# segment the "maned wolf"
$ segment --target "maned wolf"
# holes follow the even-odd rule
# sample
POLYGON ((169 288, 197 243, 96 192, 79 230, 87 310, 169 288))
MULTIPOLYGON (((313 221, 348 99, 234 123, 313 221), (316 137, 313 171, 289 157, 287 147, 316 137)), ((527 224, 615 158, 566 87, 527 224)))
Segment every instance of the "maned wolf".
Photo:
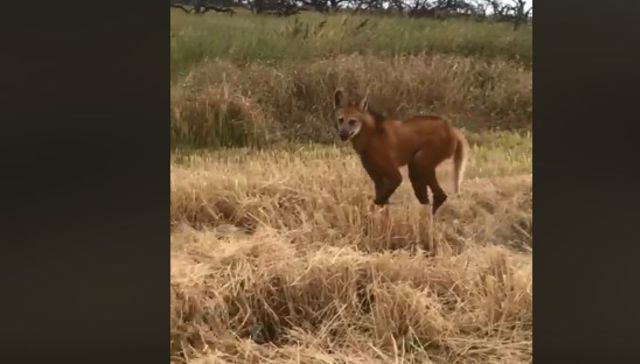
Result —
POLYGON ((429 204, 427 185, 431 188, 434 197, 433 210, 434 215, 447 198, 436 178, 436 167, 446 159, 453 158, 453 173, 455 192, 459 192, 468 155, 468 142, 459 130, 451 126, 449 122, 436 116, 415 116, 403 121, 386 119, 368 107, 368 94, 359 104, 347 103, 345 92, 341 89, 337 89, 334 94, 334 105, 338 134, 342 141, 350 140, 355 150, 360 156, 363 166, 374 183, 375 189, 375 204, 384 205, 403 180, 399 168, 408 164, 409 176, 415 195, 421 204, 429 204))

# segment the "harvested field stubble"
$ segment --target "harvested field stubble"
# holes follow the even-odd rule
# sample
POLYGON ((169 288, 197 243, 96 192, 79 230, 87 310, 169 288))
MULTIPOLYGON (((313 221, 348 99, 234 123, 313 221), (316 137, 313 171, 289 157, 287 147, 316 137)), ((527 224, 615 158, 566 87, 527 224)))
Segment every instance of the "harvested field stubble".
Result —
MULTIPOLYGON (((361 166, 349 150, 335 147, 293 146, 265 151, 231 150, 189 155, 174 154, 172 165, 172 263, 171 286, 172 361, 177 362, 210 363, 522 363, 531 361, 531 206, 530 141, 527 136, 472 136, 472 156, 461 196, 452 196, 433 221, 427 209, 416 202, 406 179, 386 209, 371 209, 371 186, 361 166)), ((449 164, 438 170, 446 190, 450 191, 449 164)))

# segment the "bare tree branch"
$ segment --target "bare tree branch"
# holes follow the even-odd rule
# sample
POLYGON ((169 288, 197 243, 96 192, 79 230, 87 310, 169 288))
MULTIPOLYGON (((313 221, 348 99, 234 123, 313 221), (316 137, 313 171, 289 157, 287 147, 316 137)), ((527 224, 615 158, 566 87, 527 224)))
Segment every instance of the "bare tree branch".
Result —
POLYGON ((180 9, 186 13, 189 14, 191 13, 191 9, 188 9, 183 6, 178 4, 172 4, 174 3, 170 4, 170 7, 176 8, 180 9))

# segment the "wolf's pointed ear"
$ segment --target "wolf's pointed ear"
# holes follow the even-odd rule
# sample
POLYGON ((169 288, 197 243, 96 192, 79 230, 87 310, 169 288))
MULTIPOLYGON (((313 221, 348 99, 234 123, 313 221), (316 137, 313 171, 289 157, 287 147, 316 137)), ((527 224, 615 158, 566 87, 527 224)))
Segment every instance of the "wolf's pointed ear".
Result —
POLYGON ((363 111, 367 111, 368 109, 369 102, 368 101, 369 92, 367 91, 364 96, 359 105, 360 109, 363 111))
POLYGON ((345 94, 342 88, 337 88, 334 93, 334 109, 337 109, 345 105, 345 94))

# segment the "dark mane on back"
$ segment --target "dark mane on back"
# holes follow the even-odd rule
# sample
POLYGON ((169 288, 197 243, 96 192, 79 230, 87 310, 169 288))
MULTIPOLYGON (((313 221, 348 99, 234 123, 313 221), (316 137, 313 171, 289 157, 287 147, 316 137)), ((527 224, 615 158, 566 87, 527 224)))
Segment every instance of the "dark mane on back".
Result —
POLYGON ((382 113, 375 109, 370 106, 369 106, 367 111, 368 111, 371 116, 372 116, 376 123, 376 124, 380 124, 386 120, 386 116, 382 113))

